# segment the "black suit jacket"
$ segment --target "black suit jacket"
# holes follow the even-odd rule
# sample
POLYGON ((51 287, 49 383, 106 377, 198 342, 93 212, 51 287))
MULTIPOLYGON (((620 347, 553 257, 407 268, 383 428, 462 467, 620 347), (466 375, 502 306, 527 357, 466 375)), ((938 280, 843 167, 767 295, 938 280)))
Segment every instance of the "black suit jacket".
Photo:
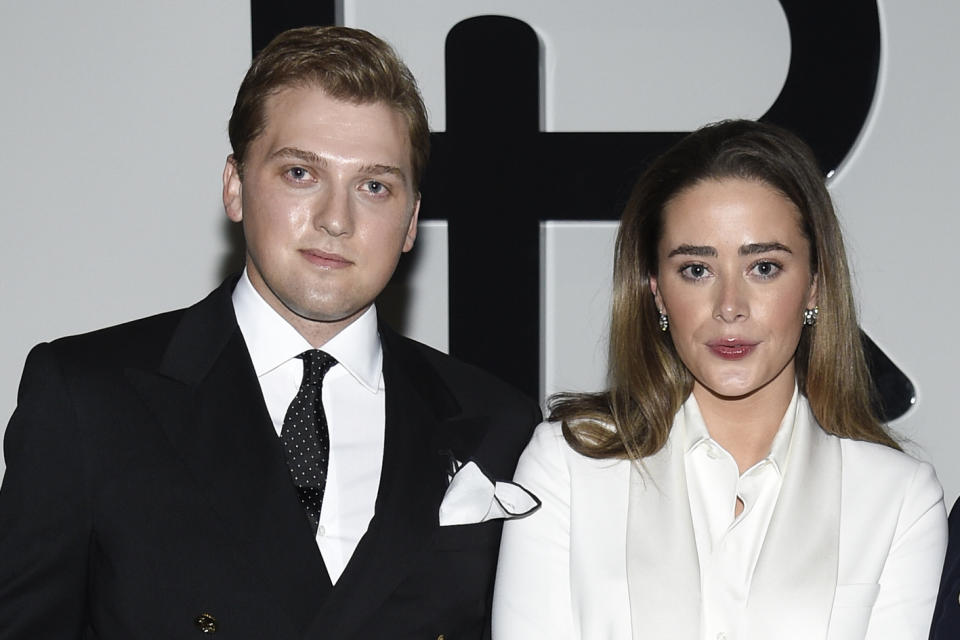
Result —
POLYGON ((949 539, 937 603, 934 612, 930 636, 930 640, 954 640, 960 637, 960 499, 954 504, 949 517, 949 539))
POLYGON ((37 346, 27 358, 15 412, 5 438, 6 475, 0 493, 0 639, 91 638, 103 639, 200 638, 199 615, 213 616, 217 637, 265 640, 337 638, 480 638, 488 615, 501 524, 497 522, 449 527, 438 526, 438 509, 447 484, 450 451, 460 460, 474 459, 492 476, 508 479, 539 415, 538 407, 507 385, 476 369, 382 328, 386 393, 385 452, 374 517, 337 585, 333 588, 296 496, 234 313, 227 283, 191 308, 37 346))

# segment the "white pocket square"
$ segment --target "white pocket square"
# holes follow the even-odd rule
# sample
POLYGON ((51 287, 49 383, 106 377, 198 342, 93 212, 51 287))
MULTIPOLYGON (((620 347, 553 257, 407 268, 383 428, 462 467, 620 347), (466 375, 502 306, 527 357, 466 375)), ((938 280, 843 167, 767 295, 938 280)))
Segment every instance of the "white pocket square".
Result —
POLYGON ((444 526, 474 524, 496 519, 512 519, 528 515, 540 506, 540 501, 532 494, 521 486, 512 482, 494 482, 489 479, 475 462, 471 461, 461 467, 451 479, 439 509, 439 525, 444 526))

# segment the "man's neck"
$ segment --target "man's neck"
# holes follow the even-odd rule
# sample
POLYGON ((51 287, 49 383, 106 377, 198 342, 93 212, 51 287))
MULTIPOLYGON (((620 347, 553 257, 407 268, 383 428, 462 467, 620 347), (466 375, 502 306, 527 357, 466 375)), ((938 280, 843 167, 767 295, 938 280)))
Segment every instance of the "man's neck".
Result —
POLYGON ((329 322, 312 320, 299 315, 284 306, 286 313, 273 307, 282 317, 316 349, 320 348, 353 323, 366 312, 370 305, 343 319, 329 322))
POLYGON ((373 303, 367 305, 345 317, 331 320, 319 320, 306 317, 289 308, 270 288, 262 278, 254 271, 247 269, 247 275, 253 288, 266 303, 282 318, 289 324, 315 349, 319 349, 365 313, 373 303))

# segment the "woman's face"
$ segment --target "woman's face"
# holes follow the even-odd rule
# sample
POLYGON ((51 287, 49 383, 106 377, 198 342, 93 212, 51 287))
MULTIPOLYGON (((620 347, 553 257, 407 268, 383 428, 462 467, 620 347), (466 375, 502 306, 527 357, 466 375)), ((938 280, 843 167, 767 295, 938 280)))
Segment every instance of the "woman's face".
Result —
POLYGON ((763 390, 779 395, 792 393, 794 382, 794 359, 802 328, 802 312, 816 305, 816 284, 810 270, 810 246, 800 227, 800 213, 790 200, 763 182, 732 178, 701 182, 681 192, 665 206, 663 234, 658 245, 658 276, 650 279, 657 306, 669 316, 670 333, 680 357, 695 379, 694 393, 698 396, 705 391, 723 398, 739 398, 763 390))

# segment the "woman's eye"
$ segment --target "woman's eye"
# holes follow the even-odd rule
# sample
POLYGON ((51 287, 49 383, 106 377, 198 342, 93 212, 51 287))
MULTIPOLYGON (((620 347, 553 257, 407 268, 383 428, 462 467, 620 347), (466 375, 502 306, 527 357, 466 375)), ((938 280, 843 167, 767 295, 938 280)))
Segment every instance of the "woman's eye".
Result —
POLYGON ((683 267, 680 272, 683 277, 693 280, 698 280, 707 276, 709 272, 706 266, 702 264, 691 264, 683 267))
POLYGON ((758 276, 762 278, 771 278, 776 276, 780 272, 781 268, 779 264, 769 261, 760 261, 753 266, 752 271, 758 276))

